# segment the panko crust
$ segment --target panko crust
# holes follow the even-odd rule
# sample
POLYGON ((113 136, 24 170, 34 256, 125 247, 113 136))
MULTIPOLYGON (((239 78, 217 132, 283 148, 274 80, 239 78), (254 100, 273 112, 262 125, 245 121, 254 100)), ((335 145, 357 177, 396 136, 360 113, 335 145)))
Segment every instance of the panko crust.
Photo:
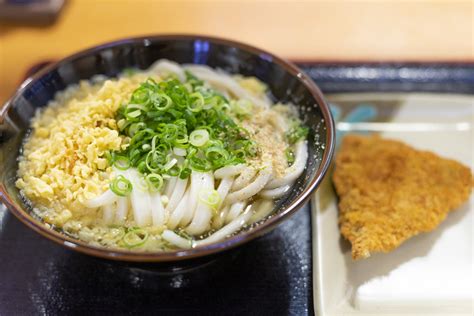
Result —
POLYGON ((440 157, 431 152, 417 150, 399 141, 383 139, 378 136, 347 135, 343 140, 337 157, 333 180, 339 199, 339 222, 341 234, 352 243, 352 259, 368 258, 372 252, 389 252, 411 237, 423 232, 428 232, 436 228, 446 217, 449 212, 457 208, 467 200, 472 191, 473 181, 471 169, 453 160, 440 157))

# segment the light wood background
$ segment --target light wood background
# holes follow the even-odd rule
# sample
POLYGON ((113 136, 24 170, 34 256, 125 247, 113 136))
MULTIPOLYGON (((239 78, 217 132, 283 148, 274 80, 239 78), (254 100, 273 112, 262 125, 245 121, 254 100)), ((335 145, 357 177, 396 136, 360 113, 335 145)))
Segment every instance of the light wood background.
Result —
POLYGON ((269 50, 284 57, 301 60, 366 61, 474 61, 474 1, 317 1, 313 0, 287 1, 244 0, 240 1, 210 0, 203 1, 117 0, 70 0, 56 23, 47 27, 19 26, 0 24, 0 102, 4 101, 15 89, 27 69, 33 64, 43 60, 58 59, 76 51, 99 43, 129 36, 162 33, 196 33, 226 37, 249 43, 269 50))

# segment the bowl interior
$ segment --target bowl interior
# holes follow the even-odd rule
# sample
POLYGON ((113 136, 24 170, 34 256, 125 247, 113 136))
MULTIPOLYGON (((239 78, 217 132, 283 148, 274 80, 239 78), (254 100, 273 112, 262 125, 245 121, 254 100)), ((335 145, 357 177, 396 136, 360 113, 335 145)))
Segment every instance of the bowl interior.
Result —
MULTIPOLYGON (((311 128, 309 139, 309 157, 306 170, 296 183, 292 191, 277 202, 275 214, 272 218, 255 228, 242 232, 237 236, 202 250, 198 248, 190 251, 180 251, 171 253, 151 254, 141 253, 140 260, 171 260, 201 255, 225 249, 255 237, 274 227, 280 220, 296 210, 308 197, 310 192, 322 179, 332 154, 333 142, 333 124, 328 110, 319 91, 309 79, 292 66, 270 54, 245 45, 218 39, 183 36, 165 36, 132 39, 99 46, 76 54, 48 67, 26 81, 9 103, 0 132, 0 162, 3 167, 0 171, 0 179, 3 186, 1 194, 6 204, 19 218, 44 235, 51 237, 52 232, 48 231, 39 223, 29 215, 29 207, 23 202, 15 185, 17 166, 17 158, 21 149, 21 142, 28 130, 30 121, 37 109, 43 107, 54 98, 55 94, 70 85, 98 74, 114 77, 127 68, 134 67, 145 69, 158 59, 165 58, 181 63, 205 64, 232 73, 256 77, 267 84, 272 97, 275 101, 288 102, 297 105, 304 123, 311 128)), ((112 257, 127 260, 136 258, 136 253, 118 251, 112 257)), ((53 240, 63 239, 75 247, 88 247, 63 235, 56 234, 53 240)), ((91 254, 107 256, 112 256, 106 250, 98 249, 91 254)))

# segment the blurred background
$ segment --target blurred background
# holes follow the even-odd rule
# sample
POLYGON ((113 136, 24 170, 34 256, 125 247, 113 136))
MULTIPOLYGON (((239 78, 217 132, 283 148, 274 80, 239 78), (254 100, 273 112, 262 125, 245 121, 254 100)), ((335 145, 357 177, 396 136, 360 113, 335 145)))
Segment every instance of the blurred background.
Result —
POLYGON ((21 82, 29 68, 41 62, 56 60, 79 50, 101 43, 130 36, 169 33, 190 33, 220 36, 245 42, 263 48, 294 61, 429 61, 474 62, 474 1, 351 1, 283 0, 279 1, 259 0, 242 0, 238 1, 222 0, 183 1, 179 0, 0 0, 0 105, 10 96, 21 82))

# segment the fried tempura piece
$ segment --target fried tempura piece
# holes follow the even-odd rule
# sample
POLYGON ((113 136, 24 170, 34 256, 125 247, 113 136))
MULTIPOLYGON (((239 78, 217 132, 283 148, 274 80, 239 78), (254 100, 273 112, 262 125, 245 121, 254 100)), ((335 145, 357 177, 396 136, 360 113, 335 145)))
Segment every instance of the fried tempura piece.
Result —
POLYGON ((352 243, 352 259, 368 258, 372 252, 388 252, 394 249, 407 239, 420 233, 433 230, 444 220, 449 212, 457 208, 467 200, 472 190, 473 180, 470 169, 453 160, 442 158, 430 152, 417 150, 398 141, 388 140, 375 136, 370 137, 353 135, 349 135, 344 138, 339 152, 336 158, 336 166, 333 176, 334 185, 339 196, 339 222, 342 235, 352 243))

